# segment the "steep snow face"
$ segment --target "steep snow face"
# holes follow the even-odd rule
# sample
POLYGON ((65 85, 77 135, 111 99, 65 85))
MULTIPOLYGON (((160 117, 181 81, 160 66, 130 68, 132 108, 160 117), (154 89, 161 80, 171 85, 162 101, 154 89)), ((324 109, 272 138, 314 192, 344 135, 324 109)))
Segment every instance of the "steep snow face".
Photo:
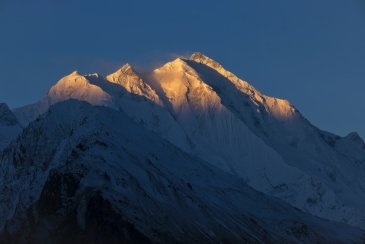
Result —
POLYGON ((142 127, 147 128, 189 154, 202 159, 225 171, 239 176, 256 189, 282 199, 295 206, 318 216, 352 224, 363 228, 365 224, 365 148, 361 139, 355 133, 343 138, 315 128, 288 101, 263 95, 249 84, 223 68, 219 63, 199 53, 194 53, 189 60, 177 59, 164 65, 160 68, 145 74, 137 74, 130 65, 126 65, 105 78, 97 75, 84 76, 74 73, 62 79, 51 90, 48 96, 36 104, 14 110, 20 121, 28 123, 41 114, 47 111, 50 105, 56 102, 73 98, 94 104, 107 106, 122 111, 142 127))
POLYGON ((234 85, 236 89, 250 96, 251 99, 258 104, 262 104, 266 110, 268 112, 278 120, 286 120, 292 118, 295 114, 295 108, 291 105, 289 101, 272 97, 266 96, 262 94, 247 82, 242 80, 232 73, 224 69, 222 65, 210 58, 200 53, 196 52, 191 55, 190 60, 199 63, 203 64, 215 70, 220 74, 230 80, 234 85))
POLYGON ((172 105, 173 110, 183 114, 186 109, 183 107, 188 105, 188 101, 192 102, 195 108, 201 112, 205 112, 209 110, 221 110, 220 99, 215 93, 211 91, 212 89, 201 80, 199 78, 197 73, 181 59, 177 57, 177 59, 164 65, 160 68, 153 71, 152 77, 155 82, 154 85, 158 91, 160 90, 168 101, 170 105, 172 105))
POLYGON ((123 66, 115 72, 107 76, 106 79, 111 82, 118 84, 125 88, 128 92, 141 96, 143 96, 157 104, 162 105, 162 103, 159 98, 155 91, 147 84, 143 81, 141 77, 134 71, 131 65, 127 64, 123 66))
POLYGON ((131 242, 191 243, 220 242, 240 243, 245 242, 364 242, 364 233, 357 229, 316 218, 295 209, 282 202, 259 193, 246 185, 240 178, 227 174, 192 156, 183 152, 154 133, 146 130, 133 122, 122 113, 103 107, 93 107, 86 103, 73 101, 56 104, 44 115, 27 127, 20 137, 7 148, 1 160, 0 177, 0 242, 28 240, 37 243, 64 243, 68 240, 131 242))
POLYGON ((15 116, 6 104, 2 103, 0 103, 0 153, 6 145, 20 133, 21 129, 22 129, 15 116))
POLYGON ((365 151, 357 146, 352 146, 348 139, 344 139, 329 133, 321 131, 312 125, 288 102, 262 95, 252 87, 229 72, 216 62, 200 54, 194 54, 187 63, 196 70, 200 77, 212 87, 218 94, 225 106, 231 111, 268 145, 281 155, 287 164, 311 176, 305 180, 299 179, 279 185, 273 184, 273 191, 267 192, 287 201, 297 207, 322 217, 350 223, 361 227, 365 226, 364 219, 365 183, 364 179, 365 169, 363 162, 365 151), (297 186, 305 186, 304 189, 299 190, 297 186))
MULTIPOLYGON (((194 149, 193 154, 200 157, 214 165, 226 171, 240 176, 257 189, 266 192, 272 190, 272 184, 282 184, 296 178, 305 178, 306 176, 294 168, 286 165, 281 157, 248 129, 246 125, 236 118, 234 114, 221 104, 221 100, 215 91, 200 78, 197 72, 193 69, 182 59, 177 59, 155 70, 150 74, 151 85, 158 93, 169 111, 184 130, 190 139, 194 144, 194 149), (286 172, 285 176, 280 172, 286 172)), ((172 144, 174 138, 167 138, 172 144)))
POLYGON ((194 144, 193 154, 226 171, 240 176, 256 189, 280 198, 296 206, 319 216, 349 223, 359 226, 364 226, 365 211, 361 205, 363 193, 362 167, 358 168, 347 167, 343 162, 344 157, 331 147, 323 138, 324 133, 309 124, 291 104, 284 100, 268 97, 261 94, 252 87, 224 69, 214 61, 205 61, 208 65, 189 60, 177 59, 153 71, 146 80, 155 89, 169 111, 184 130, 194 144), (356 183, 350 181, 354 174, 358 175, 356 183), (359 168, 361 173, 355 173, 359 168), (324 157, 321 152, 327 153, 324 157), (354 188, 357 193, 353 194, 354 188), (342 173, 347 171, 348 175, 342 173))

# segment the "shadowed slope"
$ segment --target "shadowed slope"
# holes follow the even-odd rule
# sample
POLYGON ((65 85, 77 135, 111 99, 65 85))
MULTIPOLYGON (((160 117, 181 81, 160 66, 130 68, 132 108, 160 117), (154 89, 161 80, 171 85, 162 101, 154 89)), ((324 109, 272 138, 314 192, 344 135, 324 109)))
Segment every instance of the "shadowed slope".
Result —
POLYGON ((105 78, 95 74, 82 76, 75 74, 82 86, 73 85, 73 74, 66 79, 67 85, 59 87, 39 104, 15 111, 22 115, 33 114, 29 118, 34 118, 48 109, 49 105, 59 101, 73 98, 123 111, 142 127, 150 129, 182 150, 234 175, 239 176, 256 189, 279 198, 303 210, 319 216, 361 227, 365 226, 365 189, 365 149, 362 139, 353 134, 343 138, 321 130, 310 124, 293 105, 286 100, 270 97, 262 94, 249 84, 223 68, 219 63, 200 53, 194 53, 190 60, 176 59, 153 71, 141 75, 134 71, 130 65, 126 65, 105 78))
POLYGON ((43 116, 28 126, 20 137, 7 149, 0 163, 5 166, 0 172, 1 184, 8 186, 0 188, 1 202, 8 202, 0 207, 0 227, 5 227, 1 240, 12 240, 17 243, 23 240, 45 243, 68 241, 74 242, 92 240, 97 243, 127 241, 134 243, 149 242, 173 242, 206 243, 225 242, 231 243, 246 242, 308 242, 361 241, 363 233, 359 230, 309 216, 279 201, 257 192, 245 184, 240 178, 224 173, 201 160, 188 155, 152 132, 147 131, 132 121, 123 113, 103 107, 93 107, 83 102, 69 101, 54 106, 43 116))

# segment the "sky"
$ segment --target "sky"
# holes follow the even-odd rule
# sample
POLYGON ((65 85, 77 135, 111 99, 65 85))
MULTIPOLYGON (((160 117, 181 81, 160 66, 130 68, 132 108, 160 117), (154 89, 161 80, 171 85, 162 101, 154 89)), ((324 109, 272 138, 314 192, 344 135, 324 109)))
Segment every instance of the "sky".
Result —
POLYGON ((341 135, 356 131, 365 139, 365 0, 227 0, 223 1, 209 0, 135 0, 131 1, 115 0, 0 0, 0 102, 5 102, 11 107, 17 107, 37 101, 46 94, 49 88, 59 79, 74 70, 84 73, 110 73, 126 62, 130 63, 141 70, 151 69, 178 56, 185 56, 195 51, 199 51, 216 60, 229 70, 246 80, 262 92, 268 95, 287 99, 293 103, 309 121, 320 128, 341 135))

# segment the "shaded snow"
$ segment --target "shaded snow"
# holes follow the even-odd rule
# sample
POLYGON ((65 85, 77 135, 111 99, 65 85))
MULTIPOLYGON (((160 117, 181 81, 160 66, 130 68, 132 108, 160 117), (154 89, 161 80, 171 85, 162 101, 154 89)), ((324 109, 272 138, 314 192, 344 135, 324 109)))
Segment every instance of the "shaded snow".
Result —
POLYGON ((3 229, 6 221, 6 231, 27 238, 52 238, 52 233, 60 228, 50 214, 56 214, 58 221, 63 221, 63 216, 69 217, 73 212, 72 203, 78 198, 77 216, 78 224, 85 227, 87 219, 84 215, 87 199, 91 192, 100 194, 104 200, 112 205, 114 210, 152 241, 158 242, 177 241, 193 243, 230 241, 234 243, 241 242, 314 242, 361 241, 364 233, 357 229, 316 218, 297 210, 278 200, 264 195, 252 189, 241 178, 224 172, 204 161, 188 154, 161 138, 155 133, 147 130, 134 122, 123 113, 103 107, 93 107, 89 104, 75 101, 69 101, 53 106, 47 113, 27 127, 19 138, 8 147, 1 161, 2 167, 0 173, 0 228, 3 229), (44 189, 52 186, 52 179, 64 179, 61 186, 54 184, 55 189, 61 189, 58 206, 46 206, 44 189), (46 212, 41 208, 36 208, 39 198, 45 208, 56 207, 55 212, 46 212), (30 225, 24 222, 25 214, 30 217, 30 225), (33 225, 42 227, 42 233, 37 229, 31 229, 33 225), (52 223, 45 228, 44 223, 52 223))
POLYGON ((365 148, 362 139, 353 133, 343 138, 321 130, 310 124, 289 101, 264 95, 248 83, 225 69, 219 63, 200 53, 194 53, 189 60, 179 58, 150 72, 139 74, 129 65, 125 65, 105 78, 97 74, 81 75, 75 72, 61 79, 41 102, 18 109, 14 111, 20 121, 26 125, 48 110, 51 105, 71 98, 86 101, 92 104, 105 106, 122 111, 142 127, 151 130, 183 151, 231 174, 240 177, 252 187, 267 194, 277 197, 298 208, 318 216, 364 228, 365 223, 365 148))

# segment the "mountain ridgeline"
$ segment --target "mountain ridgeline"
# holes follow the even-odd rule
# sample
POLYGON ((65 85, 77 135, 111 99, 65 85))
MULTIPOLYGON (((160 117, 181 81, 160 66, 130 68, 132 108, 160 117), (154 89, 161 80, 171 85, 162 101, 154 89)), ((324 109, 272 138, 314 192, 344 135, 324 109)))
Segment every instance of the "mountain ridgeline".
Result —
POLYGON ((365 143, 355 132, 343 138, 313 126, 289 101, 264 95, 250 85, 222 67, 219 63, 200 53, 195 53, 188 59, 178 58, 152 71, 140 73, 127 64, 106 77, 96 74, 83 75, 75 71, 59 80, 40 101, 11 111, 5 104, 0 106, 0 243, 170 243, 315 242, 365 242, 365 143))

